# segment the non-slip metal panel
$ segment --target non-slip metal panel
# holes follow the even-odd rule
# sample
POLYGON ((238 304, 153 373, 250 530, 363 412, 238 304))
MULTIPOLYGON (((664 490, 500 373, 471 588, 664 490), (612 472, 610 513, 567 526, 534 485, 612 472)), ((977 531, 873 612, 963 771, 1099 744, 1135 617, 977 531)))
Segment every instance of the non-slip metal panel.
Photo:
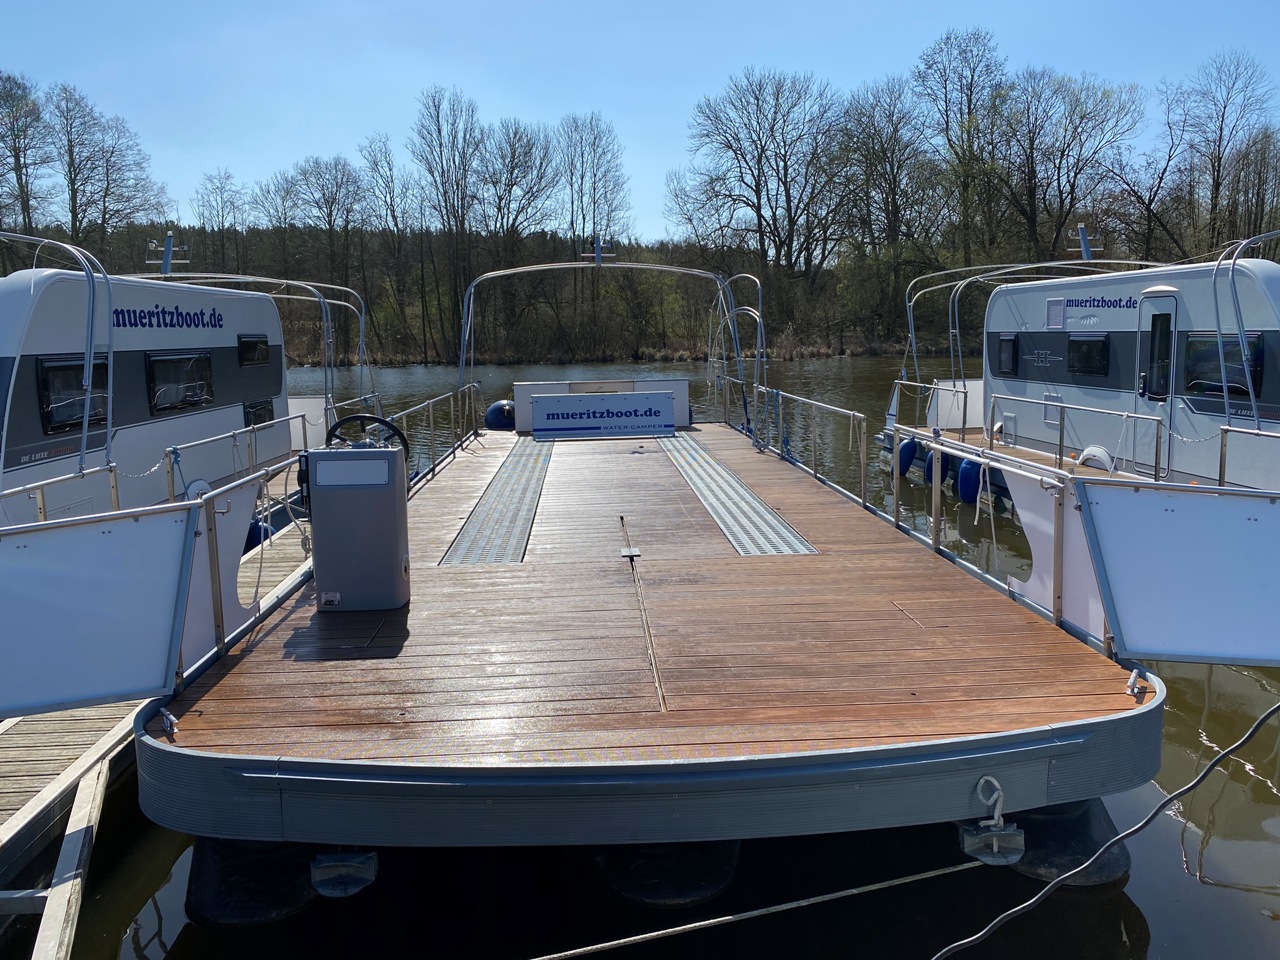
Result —
POLYGON ((664 438, 658 441, 740 555, 774 555, 817 554, 817 550, 802 537, 740 480, 725 468, 688 434, 679 434, 671 438, 664 438))
POLYGON ((440 565, 463 565, 497 563, 519 563, 523 559, 554 444, 537 443, 531 437, 521 436, 517 441, 442 560, 440 565))

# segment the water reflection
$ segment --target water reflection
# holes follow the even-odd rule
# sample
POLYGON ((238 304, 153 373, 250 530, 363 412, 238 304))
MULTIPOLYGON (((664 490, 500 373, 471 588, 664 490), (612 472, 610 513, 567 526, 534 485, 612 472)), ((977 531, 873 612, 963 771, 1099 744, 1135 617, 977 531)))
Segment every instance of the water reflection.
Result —
MULTIPOLYGON (((739 871, 729 890, 714 902, 692 910, 661 911, 629 905, 599 881, 589 850, 380 850, 381 874, 375 884, 348 900, 318 901, 301 915, 267 928, 237 932, 208 931, 186 922, 181 906, 191 851, 183 841, 169 860, 165 882, 153 896, 134 886, 133 919, 117 932, 114 948, 96 916, 103 901, 92 891, 84 923, 99 933, 95 950, 78 937, 76 958, 203 960, 207 958, 410 956, 426 954, 483 958, 533 958, 704 920, 775 906, 958 864, 953 828, 946 826, 744 843, 739 871)), ((890 890, 874 892, 627 947, 627 957, 846 957, 855 943, 859 957, 927 957, 953 941, 972 935, 999 913, 1035 894, 1040 885, 1003 868, 979 867, 890 890)), ((1124 891, 1111 891, 1063 891, 1035 911, 1008 924, 971 955, 992 958, 1148 958, 1151 933, 1142 912, 1124 891)), ((94 886, 115 884, 114 872, 94 886)))
MULTIPOLYGON (((387 956, 434 954, 494 957, 531 957, 692 919, 687 913, 659 914, 627 907, 606 894, 579 854, 541 851, 385 851, 379 882, 350 900, 322 902, 292 923, 249 935, 215 935, 186 924, 182 909, 188 856, 184 839, 139 822, 135 852, 97 876, 76 948, 76 957, 387 956)), ((1280 945, 1280 738, 1274 725, 1130 845, 1135 869, 1125 893, 1062 894, 1011 924, 966 956, 1009 957, 1274 957, 1280 945)), ((984 868, 899 889, 628 949, 628 956, 847 956, 926 957, 1033 894, 1038 886, 1006 870, 984 868)), ((954 855, 955 839, 950 827, 747 843, 740 875, 728 893, 694 914, 700 917, 746 910, 935 867, 954 855)), ((1165 794, 1185 784, 1218 750, 1234 742, 1280 693, 1280 671, 1156 663, 1169 686, 1162 769, 1154 784, 1110 799, 1107 804, 1121 829, 1137 821, 1165 794)), ((769 384, 789 392, 867 413, 872 433, 880 427, 897 364, 888 358, 844 358, 772 364, 769 384)), ((1031 568, 1025 538, 1007 513, 981 511, 949 500, 942 539, 950 550, 1000 578, 1026 578, 1031 568)), ((478 368, 485 403, 509 396, 511 383, 523 380, 689 376, 696 419, 716 419, 720 408, 701 364, 478 368)), ((807 414, 792 410, 786 423, 796 454, 852 490, 860 473, 856 443, 849 449, 847 421, 819 420, 816 450, 807 414)), ((456 370, 420 367, 377 371, 377 384, 392 411, 453 388, 456 370)), ((917 482, 902 487, 903 517, 914 529, 927 530, 929 491, 917 482)), ((886 509, 889 489, 887 465, 872 445, 868 456, 869 500, 886 509)), ((290 371, 291 393, 319 392, 319 370, 290 371)))

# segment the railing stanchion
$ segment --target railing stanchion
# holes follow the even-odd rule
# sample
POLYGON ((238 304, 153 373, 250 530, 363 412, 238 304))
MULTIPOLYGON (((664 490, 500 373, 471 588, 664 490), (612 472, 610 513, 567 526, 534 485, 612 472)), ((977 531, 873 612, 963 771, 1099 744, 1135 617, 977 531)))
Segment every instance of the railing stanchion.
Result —
POLYGON ((1222 487, 1226 486, 1227 446, 1230 430, 1224 426, 1220 426, 1220 448, 1219 463, 1218 486, 1222 487))
POLYGON ((942 448, 931 444, 926 446, 933 454, 933 465, 931 473, 931 537, 932 547, 935 553, 940 552, 941 546, 941 527, 942 455, 942 448))
POLYGON ((1160 480, 1162 472, 1162 461, 1163 421, 1157 421, 1156 425, 1155 448, 1155 452, 1153 468, 1153 479, 1160 480))
POLYGON ((812 407, 811 426, 811 465, 813 474, 815 479, 819 476, 818 469, 818 407, 812 407))
POLYGON ((1059 483, 1054 495, 1053 532, 1053 586, 1052 615, 1054 624, 1061 626, 1063 614, 1063 600, 1065 532, 1065 487, 1059 483))
POLYGON ((900 489, 901 485, 899 450, 900 446, 900 437, 898 425, 896 419, 893 428, 890 452, 892 473, 893 525, 895 529, 900 529, 901 503, 900 489))
POLYGON ((866 418, 861 416, 858 420, 860 475, 860 495, 864 507, 867 507, 868 484, 867 439, 866 418))
POLYGON ((176 494, 174 478, 174 463, 173 459, 176 448, 166 448, 165 455, 165 466, 168 496, 169 502, 176 502, 176 494))
POLYGON ((217 513, 214 497, 202 498, 205 514, 212 599, 215 645, 219 655, 225 654, 225 626, 222 599, 221 573, 219 559, 217 521, 217 513))

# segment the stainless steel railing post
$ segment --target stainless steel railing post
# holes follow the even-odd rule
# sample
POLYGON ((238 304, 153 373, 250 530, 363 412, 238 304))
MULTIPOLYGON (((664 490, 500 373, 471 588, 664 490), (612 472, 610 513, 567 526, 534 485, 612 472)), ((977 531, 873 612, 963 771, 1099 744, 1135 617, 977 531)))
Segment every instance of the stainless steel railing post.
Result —
MULTIPOLYGON (((216 508, 215 499, 211 497, 203 501, 206 521, 206 538, 208 547, 215 644, 219 655, 225 653, 225 628, 218 544, 217 519, 219 513, 216 508)), ((223 513, 229 512, 229 507, 223 513)))
POLYGON ((1065 487, 1059 484, 1054 494, 1053 533, 1053 551, 1052 602, 1053 608, 1051 612, 1055 625, 1061 625, 1063 614, 1065 527, 1065 487))
POLYGON ((931 473, 931 541, 934 552, 940 552, 941 544, 941 524, 942 458, 943 454, 940 446, 928 444, 927 448, 933 452, 933 467, 931 473))

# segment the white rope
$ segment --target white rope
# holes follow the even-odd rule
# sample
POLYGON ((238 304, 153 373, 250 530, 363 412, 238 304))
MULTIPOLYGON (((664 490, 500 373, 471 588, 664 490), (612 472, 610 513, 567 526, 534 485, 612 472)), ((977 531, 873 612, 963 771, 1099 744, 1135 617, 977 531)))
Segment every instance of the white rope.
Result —
POLYGON ((597 953, 685 933, 693 932, 740 921, 828 902, 861 894, 890 888, 983 866, 981 862, 977 860, 935 870, 777 905, 709 919, 562 952, 540 956, 534 960, 562 960, 597 953))

